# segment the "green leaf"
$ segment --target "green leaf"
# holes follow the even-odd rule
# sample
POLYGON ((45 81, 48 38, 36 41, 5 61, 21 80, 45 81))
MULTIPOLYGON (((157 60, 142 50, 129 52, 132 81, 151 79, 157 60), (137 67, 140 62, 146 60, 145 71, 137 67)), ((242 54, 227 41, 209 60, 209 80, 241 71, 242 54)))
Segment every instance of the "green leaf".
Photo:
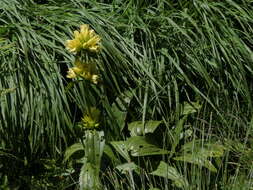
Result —
POLYGON ((66 149, 64 156, 64 162, 68 161, 71 156, 78 151, 84 151, 84 147, 82 143, 76 143, 72 145, 66 149))
POLYGON ((213 172, 217 172, 217 170, 213 165, 209 159, 209 158, 216 157, 222 157, 224 153, 225 148, 221 145, 216 143, 208 143, 204 144, 200 141, 193 141, 184 145, 181 150, 183 156, 175 157, 174 160, 182 161, 190 163, 195 164, 201 167, 205 167, 211 171, 213 172))
POLYGON ((163 121, 154 121, 150 120, 152 121, 147 121, 145 124, 145 134, 150 133, 154 133, 154 132, 157 128, 162 122, 163 121))
POLYGON ((213 165, 205 156, 190 154, 185 154, 184 156, 176 157, 175 156, 174 160, 181 161, 189 163, 195 164, 201 167, 205 167, 211 171, 213 172, 217 172, 217 170, 213 165))
POLYGON ((151 141, 150 143, 146 137, 138 136, 134 136, 129 138, 126 143, 128 149, 131 153, 132 156, 140 156, 157 155, 168 154, 169 152, 169 151, 162 149, 158 147, 154 144, 151 141))
POLYGON ((100 166, 100 162, 104 149, 105 144, 104 133, 103 131, 89 130, 87 130, 85 134, 85 156, 87 159, 87 161, 92 163, 97 166, 100 166))
POLYGON ((206 144, 205 147, 206 147, 205 149, 201 149, 199 152, 200 154, 205 155, 208 157, 222 157, 224 153, 225 147, 221 145, 217 144, 206 144))
POLYGON ((196 112, 201 109, 202 106, 198 103, 200 102, 193 102, 187 103, 189 102, 184 102, 183 108, 182 115, 188 115, 196 112))
POLYGON ((130 171, 137 170, 138 168, 138 166, 133 162, 129 162, 131 163, 126 163, 119 165, 116 167, 121 173, 125 174, 130 171))
POLYGON ((90 189, 98 190, 102 190, 101 183, 100 184, 99 174, 95 166, 91 163, 86 160, 85 160, 83 165, 81 169, 79 180, 80 188, 80 190, 92 190, 90 189))
POLYGON ((219 157, 223 156, 225 148, 223 145, 216 143, 207 143, 203 144, 202 141, 192 141, 184 145, 183 146, 180 151, 184 153, 182 154, 192 153, 202 155, 202 156, 207 158, 208 157, 219 157))
POLYGON ((176 168, 173 167, 168 165, 168 164, 163 161, 161 161, 158 167, 155 171, 151 172, 152 175, 154 175, 162 177, 167 178, 173 181, 173 182, 177 187, 182 188, 188 187, 188 181, 178 172, 176 168))
POLYGON ((132 123, 128 124, 128 129, 130 132, 131 136, 139 136, 143 135, 143 127, 144 129, 142 121, 133 121, 135 122, 130 122, 132 123))
POLYGON ((135 137, 131 137, 125 141, 117 141, 111 142, 112 146, 116 149, 117 152, 129 162, 132 161, 128 152, 132 153, 131 154, 131 156, 141 156, 156 155, 167 154, 170 152, 167 150, 161 149, 152 142, 150 141, 153 139, 148 139, 147 137, 139 136, 133 136, 135 137))
POLYGON ((143 125, 142 121, 136 121, 132 122, 129 124, 128 125, 128 129, 130 132, 131 136, 140 136, 144 135, 148 133, 154 133, 154 132, 157 128, 162 122, 163 121, 153 121, 153 120, 145 122, 144 128, 143 125))
POLYGON ((109 143, 111 143, 111 144, 118 153, 129 162, 131 161, 130 154, 129 156, 128 149, 126 143, 126 141, 114 141, 109 143))
POLYGON ((80 185, 80 190, 88 190, 92 189, 97 190, 101 190, 102 186, 99 178, 100 164, 105 144, 104 133, 103 131, 89 130, 88 129, 85 133, 85 157, 83 160, 83 164, 80 175, 79 179, 80 185))

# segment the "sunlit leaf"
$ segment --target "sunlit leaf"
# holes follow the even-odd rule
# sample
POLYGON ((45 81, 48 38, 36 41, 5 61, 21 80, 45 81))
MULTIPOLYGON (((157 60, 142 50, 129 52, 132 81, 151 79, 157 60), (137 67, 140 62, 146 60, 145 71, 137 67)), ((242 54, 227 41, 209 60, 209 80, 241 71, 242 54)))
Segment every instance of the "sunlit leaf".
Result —
POLYGON ((151 142, 148 141, 146 137, 138 136, 134 136, 129 138, 126 143, 127 146, 129 151, 130 151, 132 156, 140 156, 157 155, 168 154, 169 152, 168 150, 162 149, 157 146, 151 142))
POLYGON ((188 187, 188 182, 177 170, 177 169, 169 165, 163 161, 161 161, 157 169, 150 174, 154 175, 170 179, 171 180, 172 180, 175 185, 180 188, 184 188, 188 187))
POLYGON ((184 144, 181 149, 181 152, 186 153, 191 153, 203 155, 203 157, 219 157, 223 156, 225 149, 225 147, 217 142, 218 143, 202 143, 202 141, 191 141, 191 142, 184 144))
POLYGON ((208 169, 213 172, 217 172, 217 170, 213 165, 209 159, 213 157, 219 157, 223 156, 225 148, 222 145, 213 143, 206 143, 204 144, 200 141, 192 141, 182 146, 181 153, 182 156, 175 157, 174 160, 176 160, 190 163, 195 164, 201 167, 204 167, 208 169))
POLYGON ((145 130, 144 129, 145 133, 145 134, 150 133, 154 133, 154 132, 157 128, 162 122, 163 121, 154 121, 150 120, 150 121, 145 122, 145 128, 144 126, 145 130))
POLYGON ((136 121, 132 122, 129 124, 128 125, 128 129, 130 132, 132 137, 133 136, 139 136, 149 133, 154 133, 154 132, 157 128, 162 122, 163 121, 157 121, 149 120, 151 121, 146 121, 144 125, 144 127, 142 121, 136 121))
POLYGON ((64 158, 64 162, 68 161, 71 156, 78 151, 84 151, 84 147, 82 143, 77 143, 75 144, 74 144, 67 148, 66 152, 65 150, 64 158))
POLYGON ((111 144, 118 153, 124 158, 128 161, 132 160, 131 159, 128 152, 128 148, 125 141, 114 141, 112 142, 111 143, 111 144))
POLYGON ((189 163, 195 164, 201 167, 205 167, 211 171, 213 172, 217 172, 217 170, 209 160, 203 155, 204 156, 199 155, 189 154, 185 154, 184 156, 176 157, 173 159, 176 160, 181 161, 189 163))
POLYGON ((193 102, 187 103, 189 102, 184 102, 183 108, 182 115, 188 115, 192 113, 194 113, 201 109, 202 106, 198 103, 200 102, 193 102))
POLYGON ((80 186, 80 190, 88 190, 92 189, 97 190, 102 190, 102 186, 99 178, 100 164, 105 144, 104 133, 103 131, 89 130, 88 129, 85 133, 85 157, 83 161, 83 166, 82 166, 80 175, 79 180, 80 186))
POLYGON ((132 123, 128 124, 128 128, 130 132, 131 136, 139 136, 143 135, 144 126, 142 122, 143 121, 133 121, 135 122, 130 122, 132 123))
POLYGON ((90 189, 98 190, 102 190, 101 184, 100 182, 98 173, 96 167, 91 163, 87 162, 87 159, 83 164, 82 168, 81 169, 80 176, 79 178, 80 190, 92 190, 90 189))
POLYGON ((87 162, 91 162, 92 163, 97 167, 101 166, 100 165, 100 160, 101 160, 104 149, 105 143, 104 132, 102 131, 91 130, 87 130, 85 134, 85 155, 86 159, 87 157, 87 162))
POLYGON ((138 169, 138 166, 133 162, 128 162, 130 163, 125 163, 117 166, 116 168, 122 173, 125 174, 130 171, 132 171, 138 169))

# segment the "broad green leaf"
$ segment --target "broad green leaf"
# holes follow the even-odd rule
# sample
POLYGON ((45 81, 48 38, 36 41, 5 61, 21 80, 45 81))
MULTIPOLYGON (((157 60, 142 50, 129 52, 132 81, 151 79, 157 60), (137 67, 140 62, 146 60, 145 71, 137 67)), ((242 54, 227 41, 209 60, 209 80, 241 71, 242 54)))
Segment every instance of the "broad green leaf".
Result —
POLYGON ((188 153, 192 153, 201 155, 205 157, 219 157, 223 156, 225 148, 223 145, 216 143, 207 143, 203 144, 202 141, 192 141, 182 146, 181 151, 184 154, 188 153))
POLYGON ((138 169, 138 166, 133 162, 128 162, 130 163, 125 163, 117 166, 116 168, 122 173, 125 174, 130 171, 132 171, 138 169))
POLYGON ((217 172, 217 170, 209 160, 207 159, 205 155, 201 156, 202 155, 186 154, 184 156, 176 157, 173 159, 176 160, 181 161, 189 163, 195 164, 201 167, 204 167, 208 169, 213 172, 217 172))
POLYGON ((144 126, 145 130, 145 134, 150 133, 154 133, 154 132, 157 128, 162 122, 163 121, 154 121, 150 120, 152 121, 147 121, 145 124, 145 128, 144 126))
POLYGON ((197 102, 193 102, 187 103, 189 102, 184 102, 183 108, 182 115, 188 115, 192 113, 194 113, 201 109, 202 106, 197 102))
POLYGON ((105 144, 104 133, 103 131, 89 130, 87 130, 85 134, 85 157, 87 158, 87 162, 90 162, 97 166, 100 166, 100 162, 104 149, 105 144))
POLYGON ((151 172, 152 175, 154 175, 162 177, 167 178, 173 181, 173 182, 177 187, 181 188, 185 187, 184 188, 188 187, 188 181, 178 172, 176 168, 173 167, 168 165, 168 164, 163 161, 161 161, 158 167, 155 171, 151 172))
POLYGON ((64 155, 64 162, 68 161, 71 156, 78 151, 84 151, 84 147, 82 143, 77 143, 75 144, 74 144, 67 148, 64 155))
POLYGON ((131 161, 130 154, 129 156, 128 149, 126 143, 126 141, 114 141, 109 143, 111 143, 111 144, 118 153, 129 162, 131 161))
POLYGON ((79 180, 80 188, 80 190, 102 190, 101 183, 99 177, 99 173, 94 165, 86 160, 83 165, 81 169, 79 180))
POLYGON ((143 129, 144 127, 142 121, 133 121, 135 122, 130 122, 132 123, 128 124, 128 129, 130 132, 131 136, 139 136, 143 135, 143 129))
POLYGON ((155 121, 152 120, 145 122, 144 127, 142 121, 136 121, 132 122, 129 124, 128 125, 128 129, 130 132, 131 136, 140 136, 144 135, 148 133, 154 133, 154 132, 157 128, 162 122, 163 121, 155 121))
POLYGON ((148 190, 161 190, 158 188, 151 188, 148 190))
POLYGON ((168 154, 169 152, 169 151, 162 149, 158 147, 154 144, 148 141, 146 137, 138 136, 134 136, 129 138, 126 143, 128 149, 131 153, 132 156, 142 156, 155 155, 168 154))
POLYGON ((222 157, 224 153, 225 148, 224 147, 224 146, 216 144, 205 144, 205 149, 202 148, 199 152, 199 154, 206 155, 208 157, 222 157))
POLYGON ((190 163, 195 164, 201 167, 205 167, 209 169, 209 170, 213 172, 217 172, 217 170, 213 165, 209 159, 210 158, 215 157, 219 157, 223 156, 225 148, 222 145, 213 143, 207 143, 202 145, 202 142, 200 141, 193 141, 184 145, 181 150, 181 156, 176 157, 173 159, 190 163))
POLYGON ((92 189, 97 190, 102 190, 102 186, 100 181, 99 178, 100 164, 105 144, 104 133, 103 131, 89 130, 88 129, 85 133, 85 157, 83 161, 83 167, 82 167, 79 179, 80 185, 80 190, 88 190, 92 189))
POLYGON ((141 148, 132 150, 131 153, 132 156, 145 156, 158 155, 169 154, 169 151, 153 146, 147 145, 149 146, 145 146, 141 148))

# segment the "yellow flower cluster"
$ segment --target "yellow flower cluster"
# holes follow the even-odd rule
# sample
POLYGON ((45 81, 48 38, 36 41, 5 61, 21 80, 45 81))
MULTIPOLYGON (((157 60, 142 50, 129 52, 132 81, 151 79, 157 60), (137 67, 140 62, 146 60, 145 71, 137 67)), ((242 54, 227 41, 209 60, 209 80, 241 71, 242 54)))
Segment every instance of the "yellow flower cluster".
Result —
POLYGON ((67 78, 74 78, 81 77, 92 82, 92 83, 97 84, 99 79, 99 75, 98 77, 97 72, 95 64, 91 63, 84 63, 77 59, 74 64, 75 64, 75 66, 71 68, 69 68, 67 76, 67 78))
POLYGON ((67 40, 66 44, 66 48, 71 52, 78 53, 76 52, 80 52, 80 50, 86 50, 92 52, 98 52, 100 48, 99 43, 101 39, 95 32, 95 31, 89 28, 89 25, 85 24, 80 26, 80 32, 78 31, 74 31, 74 39, 72 40, 67 40))
POLYGON ((93 107, 89 110, 89 113, 87 113, 83 116, 82 120, 82 124, 85 128, 89 129, 93 129, 99 127, 99 121, 100 111, 97 109, 93 107))
MULTIPOLYGON (((74 39, 66 41, 66 48, 71 52, 75 53, 76 55, 76 60, 74 63, 74 67, 70 68, 69 69, 67 73, 67 78, 71 78, 71 79, 79 77, 83 78, 97 85, 99 80, 98 71, 96 67, 96 60, 89 59, 89 54, 90 52, 97 53, 100 49, 100 42, 101 38, 91 29, 88 27, 90 26, 85 24, 80 26, 80 31, 74 31, 74 39), (85 56, 85 61, 83 61, 83 56, 85 56), (79 52, 85 53, 83 54, 79 54, 79 52)), ((89 110, 83 117, 81 123, 84 128, 89 129, 95 129, 99 127, 99 119, 100 111, 97 109, 92 107, 89 110)))

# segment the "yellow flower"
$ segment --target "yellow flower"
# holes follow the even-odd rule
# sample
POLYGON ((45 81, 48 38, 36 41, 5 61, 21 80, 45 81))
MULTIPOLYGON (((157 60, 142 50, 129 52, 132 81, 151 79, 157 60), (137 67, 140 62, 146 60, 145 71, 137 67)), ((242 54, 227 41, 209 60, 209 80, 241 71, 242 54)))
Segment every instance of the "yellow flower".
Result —
POLYGON ((67 76, 65 77, 70 78, 76 78, 77 76, 74 71, 73 68, 69 68, 68 73, 67 71, 67 76))
POLYGON ((85 128, 89 129, 93 129, 99 127, 99 121, 100 111, 97 109, 93 107, 89 110, 89 112, 84 115, 82 119, 82 123, 85 128))
POLYGON ((75 67, 72 68, 74 72, 78 75, 82 76, 84 72, 85 73, 88 72, 87 64, 83 63, 79 60, 76 60, 74 64, 75 64, 75 67))
POLYGON ((95 83, 93 84, 98 84, 99 78, 99 76, 94 74, 94 75, 91 76, 91 82, 95 83))
POLYGON ((99 76, 97 74, 97 70, 95 64, 91 63, 84 63, 79 60, 76 60, 74 64, 75 64, 75 67, 69 68, 68 74, 67 77, 70 78, 74 78, 78 77, 78 76, 90 81, 95 84, 97 84, 99 79, 99 76))
POLYGON ((85 50, 92 52, 98 52, 100 48, 99 43, 101 39, 95 32, 95 31, 89 28, 89 25, 85 24, 80 26, 80 32, 78 31, 74 31, 74 39, 72 40, 67 40, 66 43, 66 48, 71 52, 77 53, 78 52, 82 50, 82 49, 85 50))

